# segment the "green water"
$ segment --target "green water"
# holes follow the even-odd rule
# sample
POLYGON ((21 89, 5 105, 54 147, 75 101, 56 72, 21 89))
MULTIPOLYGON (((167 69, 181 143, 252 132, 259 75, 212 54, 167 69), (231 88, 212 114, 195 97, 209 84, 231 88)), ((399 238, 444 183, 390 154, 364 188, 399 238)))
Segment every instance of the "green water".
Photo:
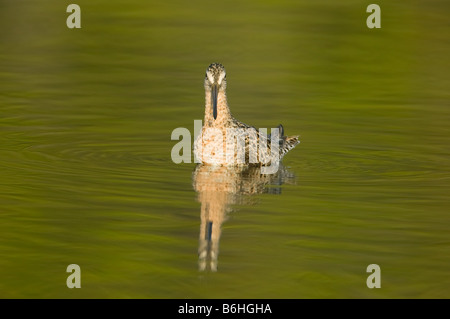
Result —
POLYGON ((444 1, 377 1, 381 8, 381 29, 367 29, 367 2, 361 1, 230 1, 75 1, 81 8, 81 29, 67 29, 66 2, 1 0, 0 13, 0 298, 450 298, 450 202, 450 150, 449 3, 444 1), (169 153, 177 141, 170 140, 172 129, 184 126, 193 132, 193 119, 203 119, 204 103, 203 78, 208 64, 218 61, 227 68, 228 98, 233 115, 244 122, 259 127, 273 127, 282 122, 287 134, 300 134, 301 143, 282 160, 289 177, 281 183, 255 181, 251 176, 233 175, 231 184, 245 187, 255 182, 259 187, 254 193, 229 189, 203 193, 194 189, 194 164, 173 164, 169 153), (218 205, 221 232, 216 272, 201 268, 198 255, 202 218, 201 210, 205 200, 218 205), (66 288, 67 266, 74 263, 81 267, 81 289, 66 288), (368 264, 378 264, 381 269, 381 289, 366 287, 368 264))

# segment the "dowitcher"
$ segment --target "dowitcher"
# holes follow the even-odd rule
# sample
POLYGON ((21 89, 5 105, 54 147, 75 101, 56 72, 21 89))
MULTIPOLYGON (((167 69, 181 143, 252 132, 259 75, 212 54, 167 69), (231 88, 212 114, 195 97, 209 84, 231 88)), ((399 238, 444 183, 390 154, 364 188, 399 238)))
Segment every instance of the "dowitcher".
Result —
POLYGON ((204 82, 205 92, 205 112, 204 121, 201 133, 197 138, 194 145, 194 155, 200 163, 227 166, 239 164, 247 165, 251 164, 263 166, 274 160, 274 154, 277 162, 290 150, 300 143, 298 136, 284 136, 284 127, 280 124, 277 129, 270 134, 266 134, 257 129, 238 120, 231 114, 227 99, 226 88, 227 84, 225 67, 219 63, 213 63, 207 68, 204 82), (227 138, 232 130, 234 133, 237 141, 240 136, 245 153, 238 154, 238 150, 234 144, 230 144, 227 138), (246 160, 239 162, 235 159, 239 156, 246 160), (261 145, 265 146, 264 150, 270 149, 269 153, 262 151, 261 145), (271 145, 274 141, 278 142, 276 146, 271 145))

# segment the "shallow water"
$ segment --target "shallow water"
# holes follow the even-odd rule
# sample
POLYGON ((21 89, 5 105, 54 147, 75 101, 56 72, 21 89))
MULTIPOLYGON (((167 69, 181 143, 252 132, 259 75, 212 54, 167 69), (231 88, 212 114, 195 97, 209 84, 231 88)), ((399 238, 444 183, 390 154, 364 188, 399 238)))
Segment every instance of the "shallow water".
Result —
POLYGON ((77 1, 82 10, 82 29, 70 31, 66 26, 66 5, 48 1, 0 1, 0 132, 0 272, 0 298, 437 298, 449 298, 450 226, 448 190, 450 185, 449 147, 449 45, 448 3, 441 1, 417 1, 411 4, 378 0, 382 13, 382 29, 373 30, 366 28, 366 5, 358 1, 309 3, 305 1, 214 3, 191 3, 176 1, 169 4, 135 1, 77 1), (283 123, 287 134, 300 134, 301 143, 284 158, 283 175, 268 181, 251 174, 214 172, 203 179, 195 176, 195 164, 173 164, 169 153, 176 142, 169 139, 173 128, 186 127, 193 132, 193 119, 202 119, 204 102, 203 79, 206 66, 217 60, 227 67, 228 97, 233 114, 245 123, 267 128, 283 123), (217 233, 217 272, 205 267, 198 254, 211 220, 211 241, 217 233), (66 267, 73 262, 81 267, 81 289, 68 289, 66 267), (366 266, 375 263, 381 267, 381 289, 368 289, 366 266), (207 203, 211 217, 201 212, 207 203))

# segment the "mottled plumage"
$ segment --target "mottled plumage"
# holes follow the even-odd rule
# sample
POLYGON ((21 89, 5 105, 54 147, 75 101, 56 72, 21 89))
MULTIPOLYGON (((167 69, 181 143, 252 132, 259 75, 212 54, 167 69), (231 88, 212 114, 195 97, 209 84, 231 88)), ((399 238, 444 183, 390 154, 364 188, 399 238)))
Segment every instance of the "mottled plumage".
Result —
MULTIPOLYGON (((226 72, 224 66, 218 63, 213 63, 207 69, 204 83, 205 91, 205 114, 204 121, 201 133, 197 138, 194 145, 194 154, 197 160, 205 164, 223 165, 226 166, 244 164, 244 165, 253 164, 261 166, 270 164, 273 157, 270 152, 271 146, 271 134, 267 135, 260 131, 254 127, 241 122, 232 116, 228 105, 226 91, 226 72), (227 132, 229 135, 230 129, 237 129, 232 131, 245 142, 245 160, 243 163, 238 161, 239 156, 238 149, 234 144, 230 145, 226 141, 227 132), (261 148, 261 145, 267 145, 269 152, 260 152, 258 146, 261 148), (254 153, 254 158, 249 155, 254 153)), ((279 161, 285 154, 299 143, 298 136, 284 136, 284 129, 281 123, 278 127, 278 154, 275 155, 279 161)))

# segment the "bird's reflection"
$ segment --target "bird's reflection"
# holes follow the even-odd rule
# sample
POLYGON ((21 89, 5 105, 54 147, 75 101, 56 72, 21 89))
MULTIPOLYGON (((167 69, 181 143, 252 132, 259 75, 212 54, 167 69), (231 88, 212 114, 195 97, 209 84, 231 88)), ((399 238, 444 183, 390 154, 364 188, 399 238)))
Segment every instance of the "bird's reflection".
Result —
POLYGON ((252 195, 264 193, 277 194, 281 194, 281 185, 285 183, 290 184, 295 183, 295 176, 280 164, 278 172, 274 174, 261 174, 261 167, 234 167, 218 166, 198 165, 193 173, 193 186, 198 195, 198 200, 201 204, 201 220, 198 252, 199 256, 199 270, 202 271, 206 270, 217 271, 219 247, 219 242, 221 234, 221 227, 226 218, 233 204, 252 204, 252 195))

